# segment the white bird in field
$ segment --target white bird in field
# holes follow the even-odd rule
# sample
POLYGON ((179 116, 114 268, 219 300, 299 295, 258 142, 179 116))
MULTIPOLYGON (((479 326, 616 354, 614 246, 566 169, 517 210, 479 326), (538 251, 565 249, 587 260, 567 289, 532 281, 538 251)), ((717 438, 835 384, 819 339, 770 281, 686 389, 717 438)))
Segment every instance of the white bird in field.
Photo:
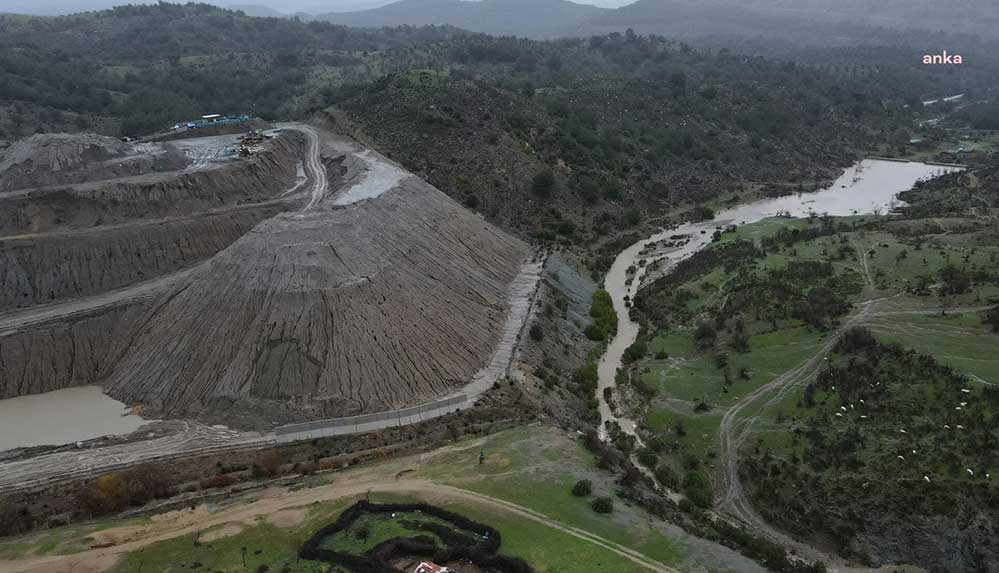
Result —
POLYGON ((950 426, 945 424, 944 427, 946 429, 950 430, 951 428, 950 426))
POLYGON ((841 406, 840 409, 845 412, 846 411, 847 411, 846 407, 845 406, 841 406))
POLYGON ((904 461, 905 459, 902 455, 898 455, 897 458, 900 460, 904 461))
POLYGON ((967 406, 967 402, 962 402, 961 401, 960 406, 965 407, 967 406))
POLYGON ((971 393, 971 390, 964 388, 963 389, 962 387, 961 392, 966 393, 971 393))
POLYGON ((866 419, 869 417, 866 415, 861 415, 860 418, 862 419, 866 419))
POLYGON ((835 413, 836 417, 843 417, 843 414, 841 413, 835 413))
POLYGON ((962 430, 964 430, 965 429, 963 425, 957 425, 957 429, 962 430))
POLYGON ((900 433, 905 434, 907 434, 907 431, 903 429, 900 429, 900 433))
POLYGON ((862 399, 861 399, 858 401, 862 404, 863 404, 866 402, 862 399))
POLYGON ((967 471, 969 475, 973 477, 974 475, 974 473, 972 469, 968 468, 967 471))
POLYGON ((959 406, 960 407, 955 407, 955 410, 959 411, 963 409, 959 406))
POLYGON ((931 481, 929 477, 924 475, 924 479, 927 483, 931 483, 931 481))

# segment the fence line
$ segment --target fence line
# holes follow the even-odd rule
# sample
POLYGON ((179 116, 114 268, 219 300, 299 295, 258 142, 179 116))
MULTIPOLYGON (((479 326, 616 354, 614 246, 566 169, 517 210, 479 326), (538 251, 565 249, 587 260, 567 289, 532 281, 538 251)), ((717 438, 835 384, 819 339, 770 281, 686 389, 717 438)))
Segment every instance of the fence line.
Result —
POLYGON ((464 394, 403 409, 370 414, 306 422, 281 426, 274 429, 274 434, 280 436, 289 434, 352 426, 357 426, 391 420, 399 421, 400 426, 403 418, 407 418, 467 403, 468 397, 464 394))

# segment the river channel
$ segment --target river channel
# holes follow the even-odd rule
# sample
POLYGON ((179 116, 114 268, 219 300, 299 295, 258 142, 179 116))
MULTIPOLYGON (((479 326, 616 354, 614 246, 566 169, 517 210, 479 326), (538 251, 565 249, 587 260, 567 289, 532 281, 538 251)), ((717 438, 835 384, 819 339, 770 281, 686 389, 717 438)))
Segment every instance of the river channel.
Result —
POLYGON ((885 212, 898 203, 897 195, 912 188, 917 181, 936 177, 961 168, 921 163, 866 159, 849 168, 828 188, 811 193, 798 194, 748 203, 717 213, 714 220, 697 223, 689 223, 657 233, 626 248, 618 255, 605 277, 604 286, 611 296, 618 319, 618 332, 608 346, 598 366, 598 386, 597 395, 601 419, 600 436, 607 438, 607 422, 616 421, 624 432, 635 436, 636 424, 634 420, 615 414, 604 397, 604 389, 612 388, 625 351, 637 339, 639 324, 631 320, 625 302, 627 297, 633 299, 641 286, 647 267, 639 267, 638 261, 645 258, 648 263, 665 259, 658 267, 667 273, 677 264, 710 244, 716 228, 732 224, 741 226, 779 215, 806 217, 812 214, 838 216, 885 212), (681 246, 657 250, 651 255, 643 250, 647 244, 666 240, 675 235, 686 235, 690 241, 681 246), (633 266, 638 269, 629 284, 627 269, 633 266))

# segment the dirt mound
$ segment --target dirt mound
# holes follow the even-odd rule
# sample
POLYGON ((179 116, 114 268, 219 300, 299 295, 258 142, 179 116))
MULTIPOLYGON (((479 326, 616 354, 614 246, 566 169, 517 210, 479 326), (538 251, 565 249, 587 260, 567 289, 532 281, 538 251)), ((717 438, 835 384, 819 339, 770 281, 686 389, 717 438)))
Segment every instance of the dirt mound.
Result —
POLYGON ((14 167, 29 167, 37 171, 70 171, 92 162, 105 160, 113 157, 125 155, 131 148, 129 144, 111 137, 93 134, 37 134, 17 142, 7 150, 0 162, 0 174, 6 174, 14 167))
POLYGON ((37 134, 14 143, 0 158, 0 191, 53 184, 66 181, 81 173, 91 172, 95 167, 113 159, 121 160, 130 155, 136 155, 132 145, 111 137, 93 134, 77 134, 57 133, 53 134, 37 134))
POLYGON ((235 241, 261 221, 281 211, 279 204, 144 225, 99 228, 90 233, 69 233, 0 240, 0 311, 46 303, 104 292, 174 272, 211 257, 235 241))
POLYGON ((0 199, 0 234, 0 263, 0 311, 97 294, 168 274, 209 258, 238 239, 259 222, 293 206, 283 192, 294 185, 301 149, 295 137, 281 137, 267 143, 259 154, 217 169, 167 174, 133 180, 98 181, 52 191, 14 192, 0 199))
POLYGON ((307 214, 281 215, 263 223, 184 280, 151 311, 142 328, 108 376, 104 389, 119 399, 147 404, 167 415, 192 414, 225 401, 295 401, 316 416, 345 415, 396 408, 445 395, 466 384, 491 355, 505 318, 507 288, 531 253, 526 245, 494 228, 428 184, 411 177, 379 197, 344 207, 321 209, 307 214))
POLYGON ((289 135, 269 141, 261 152, 253 157, 213 169, 158 173, 111 179, 103 179, 96 174, 86 182, 61 184, 29 191, 14 191, 0 196, 0 234, 7 235, 47 232, 63 227, 84 228, 133 220, 188 215, 210 209, 263 201, 275 198, 294 183, 298 159, 301 155, 300 138, 289 135))

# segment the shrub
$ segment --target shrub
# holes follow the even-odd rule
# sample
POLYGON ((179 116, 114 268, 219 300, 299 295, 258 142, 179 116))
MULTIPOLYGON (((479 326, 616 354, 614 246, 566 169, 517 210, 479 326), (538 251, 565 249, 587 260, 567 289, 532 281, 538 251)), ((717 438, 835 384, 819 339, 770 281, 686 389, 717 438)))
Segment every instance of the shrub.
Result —
POLYGON ((587 392, 592 392, 596 388, 598 381, 598 366, 593 360, 589 360, 587 363, 577 369, 574 376, 577 383, 587 392))
POLYGON ((583 479, 576 482, 576 483, 572 489, 572 494, 577 497, 585 497, 591 494, 592 490, 592 485, 590 480, 583 479))
POLYGON ((605 341, 607 337, 607 333, 600 328, 596 323, 588 324, 584 330, 585 335, 590 341, 599 342, 605 341))
POLYGON ((202 489, 225 487, 232 485, 238 481, 233 476, 226 474, 220 474, 201 481, 199 484, 202 489))
POLYGON ((551 169, 544 169, 533 177, 532 186, 532 192, 538 197, 544 199, 551 197, 556 187, 556 180, 554 174, 551 169))
POLYGON ((654 468, 658 462, 658 457, 652 449, 645 447, 638 452, 638 461, 644 466, 650 468, 654 468))
POLYGON ((695 471, 687 474, 684 480, 684 493, 689 500, 698 507, 705 508, 710 508, 713 502, 713 497, 709 480, 700 472, 695 471))
POLYGON ((655 469, 656 480, 663 486, 672 490, 678 489, 680 482, 676 473, 667 465, 662 465, 655 469))
POLYGON ((625 350, 623 357, 623 363, 628 364, 634 362, 644 357, 647 352, 647 346, 644 340, 638 339, 625 350))
POLYGON ((282 454, 278 451, 273 449, 265 452, 259 458, 257 463, 253 465, 252 472, 254 477, 271 477, 278 474, 282 463, 282 454))
POLYGON ((544 339, 544 333, 542 328, 539 324, 535 323, 530 327, 529 334, 532 340, 539 342, 544 339))
POLYGON ((591 503, 592 508, 596 513, 607 514, 611 513, 613 510, 613 500, 609 497, 596 497, 591 503))
POLYGON ((715 328, 708 322, 701 322, 697 327, 694 336, 695 343, 698 348, 703 350, 705 349, 712 348, 715 344, 717 334, 715 328))

